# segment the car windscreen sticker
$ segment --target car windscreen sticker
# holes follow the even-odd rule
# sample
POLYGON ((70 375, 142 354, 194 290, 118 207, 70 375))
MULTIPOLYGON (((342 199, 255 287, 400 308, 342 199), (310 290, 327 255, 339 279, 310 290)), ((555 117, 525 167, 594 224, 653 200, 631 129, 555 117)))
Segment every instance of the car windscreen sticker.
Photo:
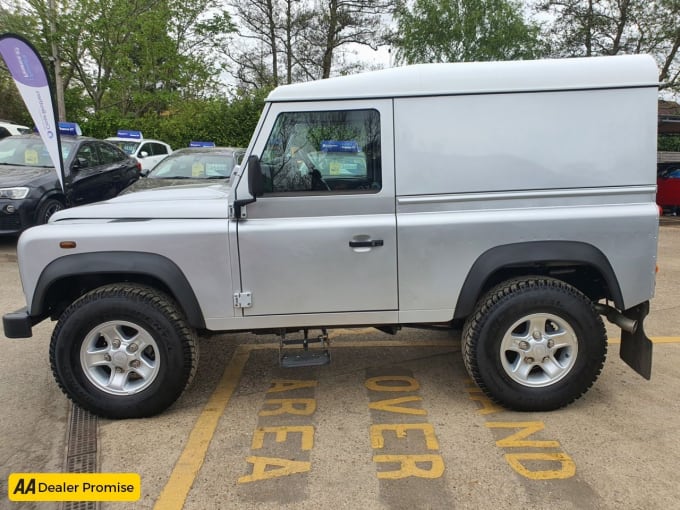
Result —
POLYGON ((32 149, 27 149, 24 153, 24 163, 28 165, 38 165, 39 159, 38 153, 36 150, 32 149))
POLYGON ((205 168, 203 164, 199 162, 196 162, 192 164, 192 177, 203 177, 205 174, 205 168))

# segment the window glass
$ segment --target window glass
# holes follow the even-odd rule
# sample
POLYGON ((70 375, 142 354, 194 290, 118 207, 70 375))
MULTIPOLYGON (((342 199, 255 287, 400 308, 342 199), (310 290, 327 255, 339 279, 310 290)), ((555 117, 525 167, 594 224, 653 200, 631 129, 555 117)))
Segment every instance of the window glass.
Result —
POLYGON ((77 159, 81 161, 81 168, 87 168, 100 165, 99 158, 96 149, 93 144, 84 144, 78 151, 76 155, 77 159))
POLYGON ((278 116, 261 157, 261 165, 265 178, 265 189, 269 192, 378 192, 381 188, 380 126, 379 112, 373 110, 341 110, 316 112, 286 112, 278 116))
POLYGON ((149 156, 153 154, 151 148, 151 144, 149 143, 144 143, 140 148, 138 152, 138 156, 142 157, 142 153, 146 153, 146 156, 149 156))
POLYGON ((152 153, 154 155, 164 155, 168 154, 167 148, 165 145, 157 143, 151 143, 152 153))
POLYGON ((147 178, 174 179, 225 179, 229 178, 234 165, 234 159, 230 156, 219 153, 195 153, 175 153, 171 156, 162 160, 149 174, 147 178))
POLYGON ((116 140, 110 142, 122 149, 126 154, 130 155, 134 154, 139 146, 139 142, 125 140, 125 141, 116 140))
POLYGON ((101 161, 102 164, 106 164, 119 162, 125 159, 126 155, 114 147, 107 144, 99 144, 99 149, 101 161))
MULTIPOLYGON (((0 140, 0 165, 34 166, 47 167, 54 167, 47 149, 40 138, 36 136, 30 137, 8 137, 0 140)), ((72 142, 62 140, 62 157, 65 162, 73 146, 72 142)))

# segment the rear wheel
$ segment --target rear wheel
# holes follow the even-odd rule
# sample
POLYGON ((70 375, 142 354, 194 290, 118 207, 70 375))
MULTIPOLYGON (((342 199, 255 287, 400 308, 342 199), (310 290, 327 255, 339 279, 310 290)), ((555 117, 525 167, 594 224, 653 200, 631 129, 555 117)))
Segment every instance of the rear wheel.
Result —
POLYGON ((505 282, 489 291, 480 301, 465 325, 463 332, 463 352, 465 365, 470 375, 485 393, 495 401, 511 409, 523 411, 544 411, 563 407, 581 396, 596 380, 604 364, 607 344, 605 328, 591 301, 574 287, 556 279, 539 277, 528 277, 505 282))
POLYGON ((53 373, 59 385, 69 398, 82 407, 98 415, 111 418, 136 418, 154 415, 164 410, 175 401, 190 382, 196 372, 198 356, 196 336, 170 297, 144 286, 116 284, 96 289, 78 299, 62 314, 53 333, 50 348, 50 359, 53 373))

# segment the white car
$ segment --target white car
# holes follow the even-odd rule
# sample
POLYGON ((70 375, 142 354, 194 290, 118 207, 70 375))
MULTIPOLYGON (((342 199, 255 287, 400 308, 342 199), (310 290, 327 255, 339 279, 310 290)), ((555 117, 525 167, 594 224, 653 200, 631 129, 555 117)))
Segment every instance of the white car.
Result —
POLYGON ((116 137, 110 137, 106 139, 123 150, 128 154, 136 158, 141 165, 141 170, 142 174, 148 173, 160 161, 173 152, 170 146, 166 143, 158 140, 150 139, 145 139, 140 131, 119 130, 116 137))
POLYGON ((30 134, 33 132, 32 129, 26 126, 18 124, 12 121, 0 120, 0 139, 8 136, 26 134, 30 134))

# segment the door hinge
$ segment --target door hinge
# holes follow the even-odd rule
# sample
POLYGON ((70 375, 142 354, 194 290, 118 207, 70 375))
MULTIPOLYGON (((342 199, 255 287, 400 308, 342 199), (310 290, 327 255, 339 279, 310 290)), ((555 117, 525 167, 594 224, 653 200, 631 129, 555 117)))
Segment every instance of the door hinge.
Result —
POLYGON ((251 292, 238 292, 233 295, 234 301, 234 308, 250 308, 252 305, 252 296, 251 292))
POLYGON ((247 217, 246 204, 237 203, 229 206, 229 219, 235 219, 237 220, 242 219, 246 219, 247 217))

